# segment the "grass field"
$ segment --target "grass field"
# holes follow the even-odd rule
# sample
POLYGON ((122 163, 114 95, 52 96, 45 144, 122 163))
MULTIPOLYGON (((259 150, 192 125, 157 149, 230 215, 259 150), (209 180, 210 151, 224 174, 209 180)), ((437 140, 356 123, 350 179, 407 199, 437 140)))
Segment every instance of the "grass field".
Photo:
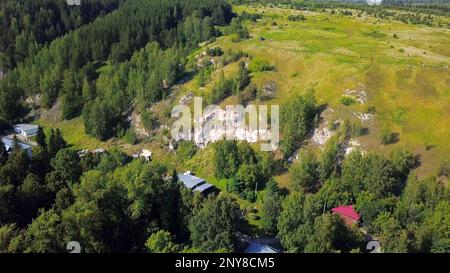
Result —
POLYGON ((420 155, 422 164, 416 171, 419 176, 434 175, 444 160, 450 158, 450 68, 450 30, 416 25, 410 25, 399 22, 386 22, 367 17, 333 15, 322 13, 314 13, 275 8, 261 8, 238 6, 235 11, 264 14, 263 19, 248 24, 252 38, 238 43, 233 43, 228 36, 220 38, 213 46, 243 50, 252 56, 266 59, 276 67, 275 71, 258 73, 254 73, 252 81, 260 85, 269 80, 275 80, 279 86, 278 96, 272 103, 287 101, 292 94, 300 94, 309 88, 314 88, 319 104, 325 104, 332 109, 336 119, 347 117, 354 118, 354 113, 365 112, 370 107, 376 111, 373 121, 363 123, 369 130, 369 134, 358 139, 367 150, 376 150, 387 154, 395 148, 404 147, 420 155), (367 95, 367 103, 343 106, 340 99, 346 90, 356 89, 362 84, 367 95), (380 130, 387 126, 399 135, 399 142, 386 146, 380 144, 380 130), (301 13, 308 19, 300 22, 287 21, 287 15, 301 13))

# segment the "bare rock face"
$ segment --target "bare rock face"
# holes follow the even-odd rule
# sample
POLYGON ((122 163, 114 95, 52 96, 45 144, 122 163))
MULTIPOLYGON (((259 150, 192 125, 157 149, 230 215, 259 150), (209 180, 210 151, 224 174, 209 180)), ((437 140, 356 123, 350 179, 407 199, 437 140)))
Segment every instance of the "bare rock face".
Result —
POLYGON ((143 124, 142 123, 141 114, 137 113, 138 112, 134 111, 130 114, 129 120, 134 128, 136 135, 140 138, 142 138, 150 136, 149 132, 145 129, 143 124))
POLYGON ((266 99, 270 99, 276 97, 276 94, 278 90, 278 85, 275 81, 271 80, 266 82, 262 85, 262 97, 266 99))
POLYGON ((312 141, 319 146, 322 146, 335 134, 326 127, 324 127, 320 129, 318 128, 316 128, 312 137, 312 141))
POLYGON ((190 103, 194 97, 194 93, 191 91, 190 91, 179 100, 179 104, 184 105, 186 105, 190 103))
POLYGON ((351 97, 354 99, 359 103, 364 104, 368 102, 367 88, 364 84, 360 83, 359 83, 357 87, 354 89, 349 89, 345 90, 344 95, 347 96, 351 97))
POLYGON ((363 155, 367 153, 364 149, 362 144, 358 141, 354 139, 352 139, 345 144, 344 148, 345 152, 345 156, 346 156, 355 151, 358 151, 363 154, 363 155))
POLYGON ((26 103, 33 107, 38 107, 40 104, 42 96, 41 94, 35 94, 37 95, 27 97, 26 99, 26 103))

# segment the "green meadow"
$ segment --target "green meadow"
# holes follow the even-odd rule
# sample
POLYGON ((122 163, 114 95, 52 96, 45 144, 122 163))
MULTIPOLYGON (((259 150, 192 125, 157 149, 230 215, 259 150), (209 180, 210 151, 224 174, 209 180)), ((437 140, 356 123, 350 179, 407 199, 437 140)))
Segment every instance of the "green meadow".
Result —
POLYGON ((314 88, 319 103, 333 109, 333 119, 355 118, 355 113, 364 113, 371 109, 375 114, 373 119, 362 123, 369 131, 368 135, 358 138, 365 150, 376 150, 387 154, 395 148, 404 147, 420 155, 421 165, 415 172, 420 176, 434 175, 445 160, 450 158, 450 67, 450 29, 405 24, 394 20, 390 22, 368 17, 333 15, 326 13, 303 12, 287 9, 238 6, 235 11, 263 14, 263 18, 255 22, 247 23, 252 38, 236 43, 231 41, 231 37, 222 37, 209 47, 219 46, 224 49, 242 50, 254 57, 266 59, 275 67, 275 71, 252 73, 252 81, 259 85, 270 80, 277 82, 279 89, 277 98, 269 103, 282 103, 295 94, 301 94, 308 89, 314 88), (361 89, 361 85, 367 96, 367 101, 346 106, 341 103, 341 98, 347 90, 361 89), (398 142, 385 146, 380 144, 380 130, 387 127, 398 134, 398 142), (288 20, 287 16, 293 14, 304 14, 306 21, 294 22, 288 20))

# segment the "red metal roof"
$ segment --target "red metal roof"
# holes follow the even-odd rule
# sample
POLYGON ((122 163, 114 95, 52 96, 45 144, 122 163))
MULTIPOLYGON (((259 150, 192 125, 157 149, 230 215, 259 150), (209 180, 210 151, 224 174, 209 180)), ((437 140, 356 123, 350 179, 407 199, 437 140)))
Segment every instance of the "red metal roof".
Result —
POLYGON ((340 206, 332 209, 332 212, 343 216, 346 216, 355 220, 359 221, 360 217, 360 216, 353 207, 353 206, 349 205, 351 206, 340 206))

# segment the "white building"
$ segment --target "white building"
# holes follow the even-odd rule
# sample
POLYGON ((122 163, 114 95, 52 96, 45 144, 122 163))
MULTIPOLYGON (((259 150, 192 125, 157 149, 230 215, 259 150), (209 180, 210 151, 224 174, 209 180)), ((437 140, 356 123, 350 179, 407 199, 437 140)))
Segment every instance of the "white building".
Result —
POLYGON ((36 135, 38 133, 39 127, 38 125, 28 124, 16 124, 18 125, 14 125, 13 127, 16 133, 20 134, 26 137, 28 137, 36 135))
MULTIPOLYGON (((11 151, 14 147, 14 140, 6 137, 2 137, 1 139, 4 144, 7 151, 7 152, 11 152, 11 151)), ((19 147, 27 153, 30 158, 32 155, 32 146, 19 141, 17 142, 19 146, 19 147)))
POLYGON ((140 155, 140 157, 144 158, 146 161, 150 161, 152 156, 152 152, 148 150, 146 150, 144 149, 140 155))

